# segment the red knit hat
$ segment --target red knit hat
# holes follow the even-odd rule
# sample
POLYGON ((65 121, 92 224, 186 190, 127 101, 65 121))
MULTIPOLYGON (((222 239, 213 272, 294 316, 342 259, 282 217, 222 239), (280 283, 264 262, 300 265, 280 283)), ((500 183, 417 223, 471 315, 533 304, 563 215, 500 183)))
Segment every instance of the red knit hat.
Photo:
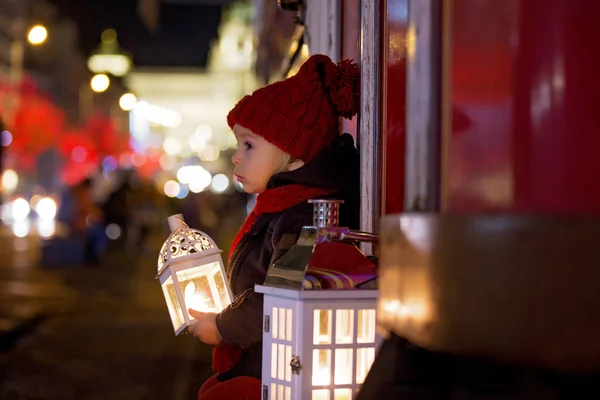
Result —
POLYGON ((310 161, 321 149, 330 145, 339 134, 339 117, 351 118, 359 112, 360 71, 358 65, 348 60, 344 60, 335 65, 329 57, 322 55, 313 55, 301 66, 297 74, 285 80, 268 85, 243 98, 228 114, 227 121, 230 127, 239 124, 265 139, 292 156, 305 162, 310 161))

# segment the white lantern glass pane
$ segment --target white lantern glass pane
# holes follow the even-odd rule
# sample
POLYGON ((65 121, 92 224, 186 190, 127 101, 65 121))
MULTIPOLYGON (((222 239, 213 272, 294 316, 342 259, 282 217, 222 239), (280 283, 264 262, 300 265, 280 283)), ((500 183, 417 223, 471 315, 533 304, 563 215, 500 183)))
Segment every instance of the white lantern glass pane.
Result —
MULTIPOLYGON (((292 357, 292 347, 288 345, 287 347, 286 345, 286 355, 285 359, 286 361, 289 360, 291 361, 292 357)), ((285 379, 287 382, 291 382, 291 367, 288 366, 290 365, 285 365, 286 376, 285 379)))
POLYGON ((213 280, 215 287, 217 293, 213 295, 219 300, 218 302, 221 310, 228 306, 231 302, 230 296, 227 288, 227 284, 224 277, 219 263, 214 263, 216 264, 213 270, 213 280))
POLYGON ((361 385, 364 381, 369 371, 374 360, 375 354, 375 350, 372 346, 368 348, 361 348, 357 349, 356 377, 356 383, 361 385))
POLYGON ((313 327, 313 344, 331 344, 331 328, 332 310, 314 310, 313 327))
MULTIPOLYGON (((273 383, 271 385, 271 394, 270 399, 273 400, 278 400, 277 395, 277 390, 276 392, 277 385, 273 383)), ((278 399, 281 400, 283 399, 278 399)))
POLYGON ((291 387, 286 386, 285 389, 285 400, 291 400, 291 387))
POLYGON ((348 388, 344 389, 335 389, 334 392, 334 400, 352 400, 352 390, 348 388))
POLYGON ((272 333, 272 337, 273 339, 277 339, 278 335, 278 308, 273 306, 272 311, 272 328, 271 326, 272 333))
POLYGON ((184 317, 180 302, 177 295, 172 277, 168 277, 162 285, 163 292, 165 297, 168 309, 172 322, 175 331, 184 324, 184 317))
POLYGON ((282 385, 278 385, 278 398, 282 400, 284 400, 284 386, 282 385))
POLYGON ((292 309, 287 309, 286 326, 286 340, 288 341, 292 341, 292 329, 293 317, 293 313, 292 309))
POLYGON ((348 344, 353 343, 354 310, 336 310, 336 344, 348 344))
POLYGON ((358 310, 357 343, 375 343, 375 333, 376 315, 374 309, 361 309, 363 310, 358 310))
POLYGON ((286 311, 284 308, 280 308, 279 311, 279 339, 284 340, 285 340, 285 336, 286 318, 286 311))
POLYGON ((317 390, 313 390, 312 393, 312 400, 329 400, 330 398, 330 391, 327 389, 321 389, 317 390))
POLYGON ((335 385, 343 385, 352 383, 353 353, 353 349, 335 349, 335 362, 334 381, 335 385))
POLYGON ((313 359, 312 382, 313 386, 322 386, 329 385, 331 381, 331 350, 325 349, 313 349, 313 359))
POLYGON ((286 354, 285 345, 281 344, 279 344, 278 349, 278 379, 281 380, 285 380, 285 373, 286 361, 285 356, 286 354))
POLYGON ((212 289, 206 272, 210 273, 212 268, 208 269, 203 267, 196 267, 176 272, 184 297, 184 301, 186 310, 190 308, 196 310, 203 312, 220 312, 221 310, 217 308, 213 296, 212 289))
POLYGON ((271 378, 276 379, 277 377, 277 345, 276 343, 272 343, 271 356, 271 378))

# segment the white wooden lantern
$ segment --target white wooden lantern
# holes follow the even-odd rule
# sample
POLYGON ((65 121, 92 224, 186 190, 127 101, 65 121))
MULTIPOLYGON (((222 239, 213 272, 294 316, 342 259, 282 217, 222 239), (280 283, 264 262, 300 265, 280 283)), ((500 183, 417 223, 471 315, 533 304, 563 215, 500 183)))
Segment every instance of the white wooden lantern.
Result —
POLYGON ((376 311, 378 291, 358 289, 352 290, 298 290, 257 285, 256 291, 264 294, 263 363, 262 379, 263 399, 274 400, 348 400, 355 398, 374 360, 377 347, 381 339, 376 333, 376 311))
POLYGON ((169 216, 168 221, 171 233, 160 250, 158 261, 158 277, 163 291, 176 336, 186 330, 193 320, 188 311, 189 308, 203 312, 219 312, 231 303, 232 296, 230 287, 227 281, 220 250, 212 239, 207 235, 199 230, 191 229, 186 225, 181 214, 169 216))

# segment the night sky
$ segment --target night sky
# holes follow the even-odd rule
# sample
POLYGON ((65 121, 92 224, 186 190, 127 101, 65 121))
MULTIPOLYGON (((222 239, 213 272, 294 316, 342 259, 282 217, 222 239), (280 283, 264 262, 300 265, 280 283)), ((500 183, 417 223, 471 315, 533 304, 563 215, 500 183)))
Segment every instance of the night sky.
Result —
POLYGON ((137 15, 137 0, 49 0, 58 7, 60 13, 73 19, 78 25, 80 32, 80 47, 87 55, 97 47, 103 30, 111 27, 117 29, 119 44, 132 54, 136 66, 173 66, 192 67, 205 66, 210 40, 216 36, 221 16, 221 5, 161 4, 159 31, 151 33, 137 15))

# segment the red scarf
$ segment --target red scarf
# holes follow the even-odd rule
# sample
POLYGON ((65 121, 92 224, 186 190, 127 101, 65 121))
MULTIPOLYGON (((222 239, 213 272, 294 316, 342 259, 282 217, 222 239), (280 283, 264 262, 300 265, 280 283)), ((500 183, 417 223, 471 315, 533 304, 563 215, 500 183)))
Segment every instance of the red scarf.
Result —
MULTIPOLYGON (((258 218, 261 214, 280 212, 307 201, 316 198, 329 195, 335 192, 336 190, 324 188, 317 188, 295 184, 280 187, 268 190, 258 195, 254 209, 245 221, 234 240, 231 247, 230 254, 230 259, 241 238, 248 233, 258 218)), ((236 345, 230 345, 222 343, 213 348, 213 368, 218 373, 226 372, 235 366, 240 359, 243 353, 242 348, 236 345)))
POLYGON ((329 195, 337 191, 333 189, 312 187, 296 184, 269 189, 258 195, 254 209, 247 218, 233 241, 229 255, 230 259, 241 238, 248 232, 261 214, 280 212, 302 203, 306 202, 311 199, 329 195))

